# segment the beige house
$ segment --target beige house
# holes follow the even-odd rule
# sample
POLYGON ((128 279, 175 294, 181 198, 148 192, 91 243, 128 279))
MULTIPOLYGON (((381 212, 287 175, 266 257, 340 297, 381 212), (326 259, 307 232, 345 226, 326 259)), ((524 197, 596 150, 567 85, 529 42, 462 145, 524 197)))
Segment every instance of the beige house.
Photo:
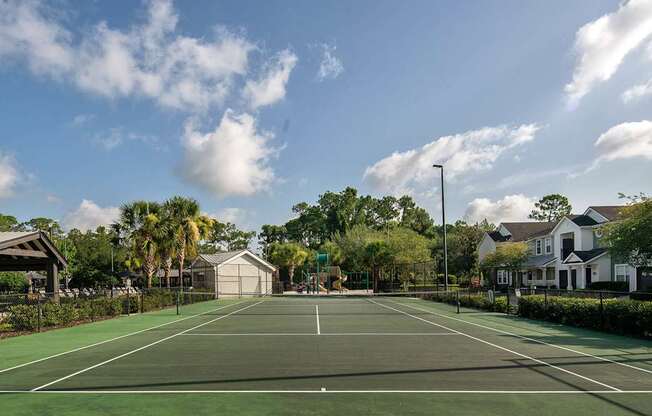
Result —
POLYGON ((213 254, 201 254, 193 261, 190 267, 192 280, 192 285, 194 289, 214 292, 217 297, 225 297, 260 296, 272 293, 272 276, 276 268, 260 257, 247 250, 236 251, 213 254))

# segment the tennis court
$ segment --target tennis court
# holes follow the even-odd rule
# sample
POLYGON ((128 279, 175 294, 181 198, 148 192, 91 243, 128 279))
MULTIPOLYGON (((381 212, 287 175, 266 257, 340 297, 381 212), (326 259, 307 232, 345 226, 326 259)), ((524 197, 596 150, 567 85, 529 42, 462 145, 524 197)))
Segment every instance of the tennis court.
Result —
POLYGON ((203 302, 202 312, 185 315, 162 324, 111 341, 0 370, 0 388, 3 392, 131 394, 167 394, 248 393, 283 394, 292 393, 407 394, 411 393, 468 395, 479 394, 506 395, 584 395, 588 396, 637 395, 636 402, 652 402, 652 349, 634 356, 592 353, 509 331, 488 321, 473 320, 473 310, 456 316, 447 305, 401 296, 296 296, 255 298, 243 300, 203 302))

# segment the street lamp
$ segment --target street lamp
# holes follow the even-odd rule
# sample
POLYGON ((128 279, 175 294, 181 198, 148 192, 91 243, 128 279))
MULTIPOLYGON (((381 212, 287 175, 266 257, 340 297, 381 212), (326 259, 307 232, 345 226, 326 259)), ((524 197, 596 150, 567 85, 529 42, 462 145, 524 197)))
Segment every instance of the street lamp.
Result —
POLYGON ((447 242, 446 229, 445 206, 444 178, 444 165, 434 164, 433 167, 441 169, 441 190, 442 212, 443 235, 444 255, 444 263, 445 285, 445 290, 448 291, 448 275, 447 252, 447 242))

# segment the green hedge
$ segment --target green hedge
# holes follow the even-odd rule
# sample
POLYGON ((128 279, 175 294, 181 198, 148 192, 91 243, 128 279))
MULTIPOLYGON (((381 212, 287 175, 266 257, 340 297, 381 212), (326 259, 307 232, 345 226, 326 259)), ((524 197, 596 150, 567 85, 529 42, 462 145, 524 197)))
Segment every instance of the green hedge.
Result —
POLYGON ((652 337, 652 302, 639 301, 633 300, 607 299, 603 300, 603 308, 601 308, 599 299, 556 297, 548 297, 546 303, 543 295, 529 295, 520 298, 518 311, 519 315, 527 318, 545 320, 580 327, 607 331, 622 334, 645 337, 652 337))
POLYGON ((589 286, 589 290, 604 290, 608 291, 629 292, 629 283, 624 281, 598 281, 596 282, 592 282, 589 286))
MULTIPOLYGON (((490 302, 487 296, 479 294, 473 294, 469 296, 468 294, 460 293, 459 298, 460 306, 498 312, 507 312, 508 306, 506 297, 496 297, 494 303, 490 302)), ((430 295, 426 295, 426 299, 449 304, 456 305, 457 299, 456 293, 452 292, 446 293, 435 293, 430 295)))
MULTIPOLYGON (((98 298, 96 299, 77 299, 75 303, 65 302, 60 303, 48 302, 41 303, 41 327, 47 327, 69 325, 75 322, 117 316, 122 312, 121 298, 98 298)), ((24 304, 20 305, 14 305, 10 307, 5 321, 10 325, 13 330, 22 331, 28 331, 37 329, 38 325, 38 305, 34 304, 24 304)))

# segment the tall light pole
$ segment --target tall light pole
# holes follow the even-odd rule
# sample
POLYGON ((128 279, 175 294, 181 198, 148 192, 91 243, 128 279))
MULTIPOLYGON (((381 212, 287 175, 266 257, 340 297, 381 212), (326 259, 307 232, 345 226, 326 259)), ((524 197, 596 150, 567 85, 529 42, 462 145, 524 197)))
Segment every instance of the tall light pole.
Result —
POLYGON ((445 201, 444 178, 444 166, 442 165, 434 164, 433 167, 441 169, 441 190, 442 212, 443 241, 444 253, 444 262, 445 286, 445 290, 448 291, 448 275, 447 252, 447 245, 445 208, 445 201))

